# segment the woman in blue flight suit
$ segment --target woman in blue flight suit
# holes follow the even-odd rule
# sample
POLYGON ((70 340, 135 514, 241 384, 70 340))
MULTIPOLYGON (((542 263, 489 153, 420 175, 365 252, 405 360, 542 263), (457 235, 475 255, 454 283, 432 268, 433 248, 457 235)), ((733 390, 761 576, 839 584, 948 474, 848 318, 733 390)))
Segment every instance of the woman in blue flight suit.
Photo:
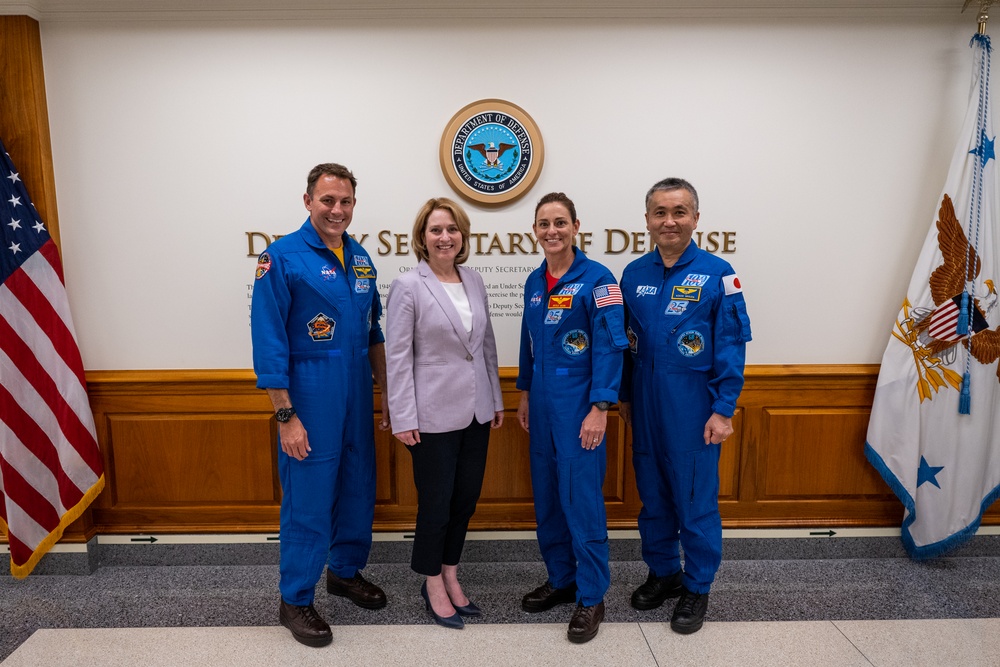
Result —
POLYGON ((522 391, 518 413, 519 422, 529 433, 532 481, 539 545, 548 573, 548 582, 524 596, 521 607, 528 612, 544 611, 562 602, 578 602, 568 630, 568 638, 575 643, 588 642, 597 632, 605 614, 603 598, 610 584, 606 518, 602 489, 606 468, 605 438, 608 408, 618 400, 623 350, 627 347, 621 294, 612 274, 602 265, 589 259, 572 245, 580 225, 573 202, 561 192, 543 196, 536 208, 533 230, 546 259, 526 280, 517 388, 522 391))

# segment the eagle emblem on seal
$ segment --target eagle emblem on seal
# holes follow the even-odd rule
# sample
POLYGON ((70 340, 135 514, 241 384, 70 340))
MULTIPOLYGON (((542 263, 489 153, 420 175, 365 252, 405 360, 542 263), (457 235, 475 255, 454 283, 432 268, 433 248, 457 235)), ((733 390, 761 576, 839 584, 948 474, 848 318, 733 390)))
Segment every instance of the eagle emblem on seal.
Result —
MULTIPOLYGON (((903 319, 897 321, 893 335, 912 349, 919 376, 918 389, 921 401, 932 398, 934 393, 949 386, 957 390, 961 389, 962 375, 947 367, 956 359, 959 345, 964 346, 979 363, 992 364, 1000 358, 1000 326, 990 330, 987 318, 997 306, 998 297, 995 285, 992 279, 979 280, 982 267, 978 254, 969 243, 956 215, 951 198, 944 194, 936 223, 938 243, 943 261, 930 275, 929 285, 934 308, 912 307, 908 299, 903 301, 903 319), (957 329, 962 299, 968 282, 974 285, 968 321, 968 334, 958 334, 957 329)), ((1000 382, 1000 366, 996 374, 1000 382)))

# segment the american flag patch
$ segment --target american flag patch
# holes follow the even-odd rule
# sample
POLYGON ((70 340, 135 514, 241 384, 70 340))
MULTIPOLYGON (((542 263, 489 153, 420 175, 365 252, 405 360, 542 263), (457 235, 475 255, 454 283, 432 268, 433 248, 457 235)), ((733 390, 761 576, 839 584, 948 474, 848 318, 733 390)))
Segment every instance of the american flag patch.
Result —
POLYGON ((593 290, 593 295, 596 307, 603 307, 611 305, 623 305, 622 293, 618 285, 611 284, 600 286, 593 290))

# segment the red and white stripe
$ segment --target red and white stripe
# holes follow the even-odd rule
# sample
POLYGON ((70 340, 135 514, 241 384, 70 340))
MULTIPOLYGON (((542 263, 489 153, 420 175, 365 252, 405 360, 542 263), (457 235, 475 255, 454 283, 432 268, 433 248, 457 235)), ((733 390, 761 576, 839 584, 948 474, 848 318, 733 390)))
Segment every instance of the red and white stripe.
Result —
POLYGON ((11 572, 16 576, 25 577, 51 545, 58 541, 64 528, 79 516, 103 486, 103 463, 98 446, 94 422, 87 395, 82 361, 76 342, 56 246, 50 239, 0 286, 0 471, 0 519, 6 524, 11 555, 11 572))

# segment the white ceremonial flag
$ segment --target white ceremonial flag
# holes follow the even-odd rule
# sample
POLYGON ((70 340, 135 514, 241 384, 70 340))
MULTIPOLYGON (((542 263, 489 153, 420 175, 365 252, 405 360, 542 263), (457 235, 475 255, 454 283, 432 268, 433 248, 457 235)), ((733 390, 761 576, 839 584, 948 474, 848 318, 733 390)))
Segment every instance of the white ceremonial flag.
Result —
POLYGON ((997 498, 1000 488, 1000 315, 996 285, 1000 275, 996 232, 998 195, 993 126, 989 107, 990 41, 986 35, 975 35, 972 41, 975 64, 970 100, 961 135, 938 206, 937 215, 923 247, 882 361, 867 436, 866 455, 905 506, 901 540, 912 558, 933 558, 969 539, 978 528, 983 511, 997 498))

